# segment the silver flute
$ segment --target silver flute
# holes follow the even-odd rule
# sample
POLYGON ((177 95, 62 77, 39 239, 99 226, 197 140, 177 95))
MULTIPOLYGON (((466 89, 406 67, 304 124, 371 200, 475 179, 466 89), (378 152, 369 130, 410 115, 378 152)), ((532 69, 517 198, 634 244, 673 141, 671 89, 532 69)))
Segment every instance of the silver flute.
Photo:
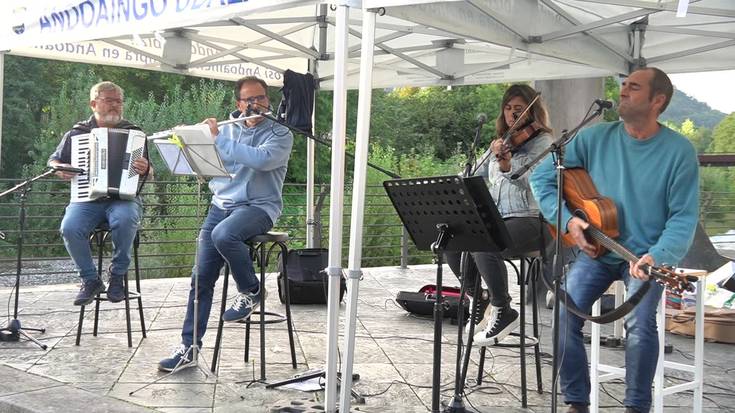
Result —
MULTIPOLYGON (((240 122, 261 117, 263 115, 270 115, 272 112, 265 112, 267 113, 253 115, 249 116, 243 116, 238 118, 222 121, 217 123, 217 126, 220 127, 228 124, 240 122)), ((170 129, 168 130, 160 131, 148 136, 146 140, 152 140, 160 138, 165 138, 174 134, 174 129, 170 129)))

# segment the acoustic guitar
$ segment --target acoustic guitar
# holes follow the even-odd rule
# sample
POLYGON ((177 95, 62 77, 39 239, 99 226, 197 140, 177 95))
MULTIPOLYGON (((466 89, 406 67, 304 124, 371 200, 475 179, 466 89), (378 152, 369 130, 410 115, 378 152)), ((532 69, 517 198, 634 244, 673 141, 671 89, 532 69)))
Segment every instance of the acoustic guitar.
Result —
MULTIPOLYGON (((615 240, 619 235, 617 220, 617 210, 615 204, 610 198, 604 197, 598 193, 587 171, 581 168, 570 168, 564 170, 563 196, 573 215, 582 219, 590 224, 585 233, 587 240, 596 248, 590 256, 597 258, 605 254, 608 250, 615 253, 628 262, 637 262, 640 258, 615 240)), ((685 291, 693 292, 696 278, 688 275, 676 273, 672 267, 666 266, 652 266, 644 265, 640 268, 671 291, 680 294, 685 291)), ((567 233, 562 236, 563 243, 568 246, 576 245, 571 235, 567 233)), ((557 235, 552 225, 552 235, 557 235)))

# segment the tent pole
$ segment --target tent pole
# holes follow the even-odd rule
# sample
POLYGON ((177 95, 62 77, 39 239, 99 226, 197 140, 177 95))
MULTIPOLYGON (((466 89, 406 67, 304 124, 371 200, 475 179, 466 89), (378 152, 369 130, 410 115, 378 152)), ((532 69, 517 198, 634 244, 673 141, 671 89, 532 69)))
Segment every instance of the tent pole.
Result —
MULTIPOLYGON (((321 247, 321 232, 319 229, 321 225, 321 218, 315 215, 321 212, 314 210, 315 206, 314 201, 316 180, 315 182, 316 168, 315 160, 316 154, 316 142, 309 138, 306 143, 307 152, 306 193, 306 244, 307 248, 317 248, 321 247)), ((318 26, 318 51, 321 57, 327 54, 327 25, 326 20, 328 4, 320 4, 318 14, 320 22, 318 26)), ((310 71, 318 83, 319 60, 313 58, 310 62, 310 71)), ((314 107, 312 113, 312 123, 315 133, 316 127, 316 98, 313 103, 314 107)), ((319 90, 319 83, 317 87, 319 90)))
MULTIPOLYGON (((307 248, 315 248, 320 247, 316 234, 320 232, 315 228, 319 223, 319 217, 315 216, 314 204, 315 184, 315 166, 316 142, 311 139, 307 139, 306 142, 306 203, 306 243, 307 248)), ((315 122, 315 114, 312 112, 312 126, 315 122)))
POLYGON ((328 299, 326 364, 325 407, 326 412, 336 413, 337 391, 337 364, 340 291, 340 283, 342 275, 341 260, 344 193, 344 176, 346 121, 346 61, 347 57, 349 16, 350 7, 348 1, 342 0, 337 6, 336 13, 335 36, 332 146, 330 204, 329 239, 329 256, 327 272, 329 276, 328 299))
POLYGON ((367 163, 369 146, 372 87, 372 75, 376 18, 376 12, 372 10, 363 10, 363 17, 359 91, 355 155, 353 180, 352 205, 347 283, 346 319, 343 345, 344 353, 341 375, 342 379, 339 412, 349 412, 352 398, 351 392, 355 341, 356 320, 358 301, 359 283, 362 276, 361 263, 365 196, 367 181, 367 163))
POLYGON ((2 143, 3 131, 2 127, 3 109, 4 85, 4 61, 5 53, 0 51, 0 172, 2 169, 2 143))

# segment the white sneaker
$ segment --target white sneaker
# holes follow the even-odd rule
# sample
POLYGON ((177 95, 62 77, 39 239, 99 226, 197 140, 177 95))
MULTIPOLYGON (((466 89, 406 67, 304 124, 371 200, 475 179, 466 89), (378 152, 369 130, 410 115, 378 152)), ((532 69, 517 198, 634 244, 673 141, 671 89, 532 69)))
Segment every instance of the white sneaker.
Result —
POLYGON ((486 328, 479 332, 473 337, 473 341, 479 346, 489 346, 497 344, 519 326, 519 313, 509 305, 505 307, 499 307, 489 306, 491 313, 486 328))
MULTIPOLYGON (((466 323, 463 338, 467 343, 467 338, 470 334, 470 321, 473 320, 475 321, 474 335, 486 328, 490 315, 491 307, 488 297, 483 296, 483 300, 478 303, 477 313, 471 316, 470 320, 466 323)), ((471 296, 469 302, 469 310, 472 312, 474 300, 471 296)), ((482 294, 487 294, 485 290, 482 294)))

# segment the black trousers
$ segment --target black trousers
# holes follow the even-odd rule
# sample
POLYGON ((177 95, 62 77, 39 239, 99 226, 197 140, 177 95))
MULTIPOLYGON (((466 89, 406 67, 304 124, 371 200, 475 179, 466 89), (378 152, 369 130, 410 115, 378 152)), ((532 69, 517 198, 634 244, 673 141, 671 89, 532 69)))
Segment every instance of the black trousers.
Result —
MULTIPOLYGON (((508 275, 503 256, 513 256, 539 250, 542 233, 541 222, 537 217, 516 217, 503 220, 513 242, 512 247, 502 252, 470 252, 466 278, 466 287, 469 295, 474 296, 473 288, 478 272, 487 285, 490 295, 490 301, 493 306, 502 307, 510 304, 511 298, 508 292, 508 275)), ((461 282, 461 258, 462 252, 445 252, 445 259, 454 274, 461 282)), ((544 226, 543 230, 544 246, 551 245, 549 232, 544 226)))

